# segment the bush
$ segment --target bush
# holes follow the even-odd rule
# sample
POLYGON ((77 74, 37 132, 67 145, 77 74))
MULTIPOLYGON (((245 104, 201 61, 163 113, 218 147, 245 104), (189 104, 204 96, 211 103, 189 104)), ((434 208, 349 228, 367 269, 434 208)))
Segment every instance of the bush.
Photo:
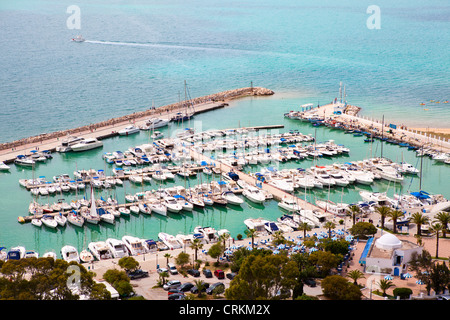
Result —
POLYGON ((238 234, 237 236, 237 240, 242 240, 243 237, 242 234, 238 234))
POLYGON ((412 294, 412 290, 410 288, 406 288, 402 287, 400 288, 396 288, 393 290, 393 294, 395 297, 399 296, 401 300, 402 299, 409 299, 410 295, 412 294))

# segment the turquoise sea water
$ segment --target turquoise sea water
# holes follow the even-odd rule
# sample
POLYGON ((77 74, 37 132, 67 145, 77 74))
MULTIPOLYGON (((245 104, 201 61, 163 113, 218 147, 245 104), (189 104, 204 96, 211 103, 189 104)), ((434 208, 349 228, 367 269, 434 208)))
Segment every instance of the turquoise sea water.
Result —
MULTIPOLYGON (((231 103, 230 107, 196 116, 191 125, 201 130, 268 124, 285 124, 285 130, 298 129, 303 133, 316 134, 318 142, 332 139, 351 148, 351 156, 321 161, 325 164, 363 159, 370 156, 369 146, 357 138, 324 128, 318 128, 283 118, 283 113, 306 103, 328 103, 337 96, 340 80, 345 84, 349 103, 363 107, 361 114, 411 126, 444 127, 450 123, 450 104, 429 102, 450 100, 449 23, 450 9, 447 1, 432 1, 425 5, 418 1, 377 1, 381 11, 381 30, 369 30, 366 26, 368 1, 279 1, 275 4, 268 1, 134 1, 128 4, 118 1, 78 1, 81 12, 81 30, 69 30, 66 25, 68 1, 33 1, 0 2, 0 84, 0 143, 42 133, 75 127, 146 109, 153 104, 159 106, 175 102, 184 95, 183 80, 188 82, 190 94, 194 97, 253 84, 274 90, 276 94, 270 97, 240 99, 231 103), (68 40, 79 33, 89 40, 84 43, 74 43, 68 40)), ((0 173, 0 246, 24 245, 28 249, 59 251, 62 246, 70 243, 80 248, 91 241, 131 234, 144 238, 156 238, 158 231, 190 233, 197 224, 229 229, 234 237, 245 230, 243 220, 248 217, 266 217, 275 220, 281 213, 274 200, 259 208, 246 201, 241 210, 216 208, 180 215, 120 218, 114 227, 102 225, 76 229, 70 226, 55 231, 17 223, 17 217, 26 214, 31 195, 17 184, 19 179, 42 175, 50 179, 56 174, 71 173, 77 169, 113 169, 100 158, 103 152, 122 150, 149 140, 145 132, 131 137, 106 139, 102 149, 79 154, 55 154, 52 160, 33 171, 12 166, 11 173, 0 173)), ((449 197, 448 167, 424 158, 422 189, 449 197)), ((308 194, 307 199, 317 197, 346 202, 358 201, 357 191, 362 187, 357 186, 346 189, 308 194)), ((395 146, 384 145, 384 155, 395 161, 404 160, 418 166, 418 160, 412 152, 395 146)), ((378 181, 370 189, 392 193, 400 187, 378 181)), ((129 184, 116 188, 117 197, 123 202, 124 192, 142 190, 129 184)), ((418 177, 403 182, 403 191, 418 191, 418 177)), ((308 167, 313 163, 309 160, 284 165, 290 167, 308 167)), ((371 153, 380 155, 380 146, 374 145, 371 153)), ((166 134, 173 133, 176 127, 162 129, 166 134)), ((58 196, 39 200, 54 202, 58 196)), ((145 188, 156 188, 154 183, 145 188)), ((73 194, 65 200, 77 197, 73 194)))

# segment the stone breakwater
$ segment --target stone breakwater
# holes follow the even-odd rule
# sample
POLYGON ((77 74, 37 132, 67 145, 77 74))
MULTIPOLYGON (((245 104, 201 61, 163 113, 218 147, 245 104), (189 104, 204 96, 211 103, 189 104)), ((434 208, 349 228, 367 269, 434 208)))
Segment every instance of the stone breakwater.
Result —
MULTIPOLYGON (((0 150, 10 149, 15 148, 29 144, 38 143, 42 143, 43 141, 65 137, 69 135, 76 135, 84 132, 93 131, 99 128, 116 125, 122 123, 134 121, 141 118, 152 116, 159 116, 170 113, 183 111, 186 105, 186 101, 179 102, 160 107, 137 112, 127 115, 80 127, 48 133, 38 135, 10 142, 0 144, 0 150)), ((223 102, 247 96, 265 96, 275 94, 272 90, 260 87, 247 87, 245 88, 239 88, 192 99, 188 102, 194 107, 197 105, 210 102, 223 102)))

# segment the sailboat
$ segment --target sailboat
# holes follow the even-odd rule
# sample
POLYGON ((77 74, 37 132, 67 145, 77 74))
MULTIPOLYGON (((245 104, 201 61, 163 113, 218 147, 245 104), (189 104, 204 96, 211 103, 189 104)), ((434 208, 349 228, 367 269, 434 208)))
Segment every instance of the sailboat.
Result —
POLYGON ((97 212, 97 210, 94 195, 94 189, 91 184, 91 206, 90 208, 84 207, 81 208, 81 214, 85 221, 92 224, 98 224, 100 220, 100 218, 97 212))
POLYGON ((191 119, 195 112, 196 111, 191 111, 189 112, 188 110, 191 106, 193 109, 193 104, 190 99, 188 101, 187 96, 188 96, 187 89, 186 81, 184 81, 185 93, 185 102, 184 100, 185 109, 184 113, 180 112, 179 112, 173 117, 172 117, 171 121, 175 121, 179 122, 184 121, 191 119))

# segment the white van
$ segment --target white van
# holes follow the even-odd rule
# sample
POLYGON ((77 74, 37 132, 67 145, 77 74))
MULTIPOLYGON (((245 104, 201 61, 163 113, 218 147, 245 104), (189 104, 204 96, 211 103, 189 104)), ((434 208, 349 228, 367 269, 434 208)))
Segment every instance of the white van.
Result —
POLYGON ((178 273, 176 266, 172 263, 168 263, 167 265, 169 273, 173 275, 179 274, 178 273))

